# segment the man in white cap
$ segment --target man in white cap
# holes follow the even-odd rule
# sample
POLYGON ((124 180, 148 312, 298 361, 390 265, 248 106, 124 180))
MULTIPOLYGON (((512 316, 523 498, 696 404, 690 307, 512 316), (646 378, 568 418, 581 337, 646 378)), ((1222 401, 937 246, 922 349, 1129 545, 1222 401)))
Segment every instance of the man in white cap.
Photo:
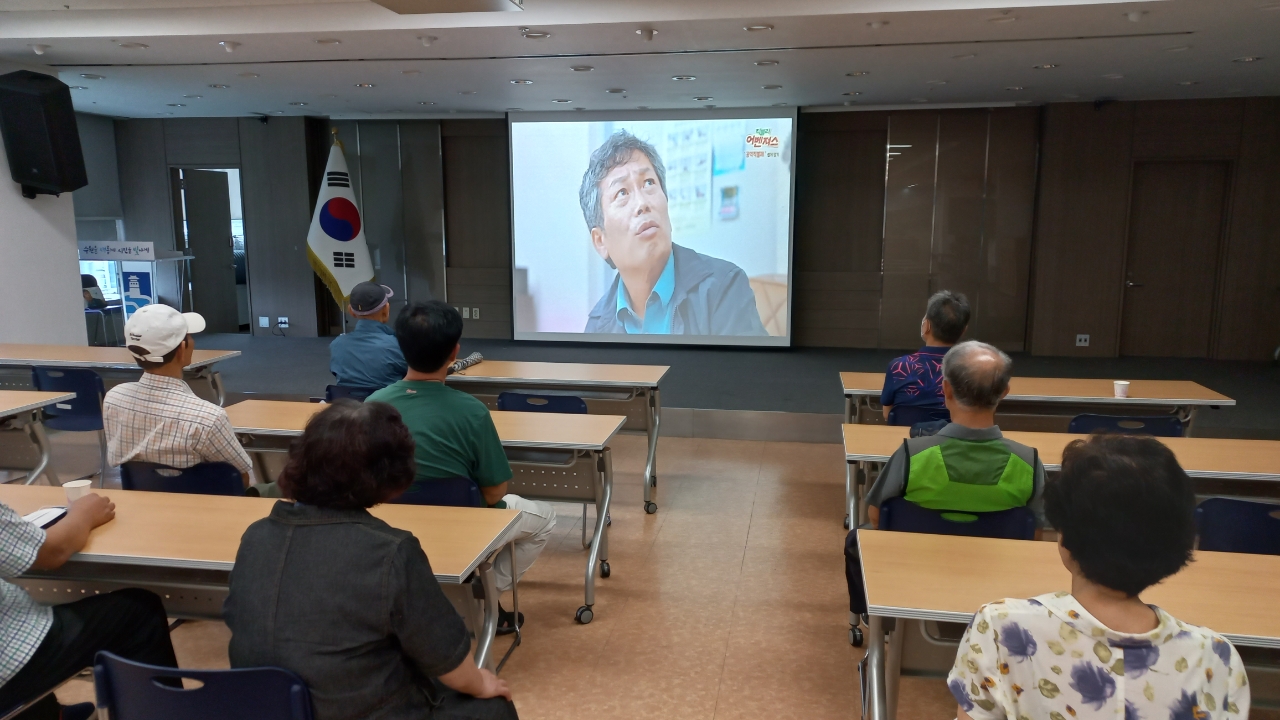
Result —
POLYGON ((250 482, 251 461, 235 436, 225 410, 196 396, 183 379, 183 369, 190 364, 195 345, 192 334, 204 331, 205 321, 198 313, 183 313, 161 304, 143 306, 131 316, 125 326, 126 346, 144 372, 139 381, 115 386, 104 396, 104 422, 108 443, 108 462, 116 466, 132 461, 157 463, 177 468, 186 468, 203 462, 226 462, 240 470, 247 487, 250 482))
POLYGON ((338 385, 372 391, 384 388, 402 379, 408 371, 408 365, 391 328, 386 325, 390 317, 389 300, 394 296, 391 288, 372 282, 361 282, 353 288, 349 297, 349 313, 358 320, 354 330, 334 339, 330 345, 331 361, 330 367, 338 385))

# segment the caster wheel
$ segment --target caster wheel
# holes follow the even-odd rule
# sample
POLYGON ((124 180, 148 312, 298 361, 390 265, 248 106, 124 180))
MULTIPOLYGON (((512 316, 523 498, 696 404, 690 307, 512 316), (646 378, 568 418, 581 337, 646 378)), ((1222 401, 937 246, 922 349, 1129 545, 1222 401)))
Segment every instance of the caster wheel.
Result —
POLYGON ((600 578, 609 578, 611 574, 611 567, 607 561, 603 561, 600 565, 600 578))
POLYGON ((862 647, 864 640, 864 634, 860 627, 851 627, 849 631, 849 642, 854 647, 862 647))
POLYGON ((850 529, 850 516, 846 515, 843 521, 843 527, 846 529, 850 529))
POLYGON ((577 611, 575 617, 576 621, 581 624, 589 624, 593 618, 593 612, 591 607, 583 605, 577 611))
POLYGON ((658 508, 655 502, 650 501, 645 503, 644 508, 646 514, 652 514, 656 513, 658 508))

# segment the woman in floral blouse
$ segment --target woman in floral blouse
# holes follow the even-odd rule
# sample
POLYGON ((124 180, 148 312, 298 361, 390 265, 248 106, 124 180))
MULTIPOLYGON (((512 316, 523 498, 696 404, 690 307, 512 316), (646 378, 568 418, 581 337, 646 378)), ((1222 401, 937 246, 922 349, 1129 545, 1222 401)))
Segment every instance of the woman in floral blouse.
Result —
POLYGON ((1138 593, 1179 571, 1191 558, 1194 542, 1194 497, 1191 482, 1169 449, 1150 437, 1098 435, 1066 447, 1060 477, 1045 487, 1047 520, 1060 532, 1059 552, 1072 577, 1071 592, 1052 593, 1028 600, 1010 599, 982 606, 967 630, 948 680, 961 720, 1245 720, 1249 713, 1249 687, 1242 661, 1230 643, 1209 629, 1187 624, 1140 600, 1138 593))

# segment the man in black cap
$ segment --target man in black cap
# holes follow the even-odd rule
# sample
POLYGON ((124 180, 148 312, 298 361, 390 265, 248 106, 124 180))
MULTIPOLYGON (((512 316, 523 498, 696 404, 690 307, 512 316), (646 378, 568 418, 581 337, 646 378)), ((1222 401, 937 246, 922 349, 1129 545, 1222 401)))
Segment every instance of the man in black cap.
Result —
POLYGON ((355 330, 334 339, 330 345, 331 361, 330 367, 338 385, 371 390, 381 389, 402 379, 407 374, 408 366, 391 328, 386 325, 390 315, 389 299, 394 295, 389 287, 370 282, 362 282, 354 287, 349 297, 349 313, 357 319, 355 330))

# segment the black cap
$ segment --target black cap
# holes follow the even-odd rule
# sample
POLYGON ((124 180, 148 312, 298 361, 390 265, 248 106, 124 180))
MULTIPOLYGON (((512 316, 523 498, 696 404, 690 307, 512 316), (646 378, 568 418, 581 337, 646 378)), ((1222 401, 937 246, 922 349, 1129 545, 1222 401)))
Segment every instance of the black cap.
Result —
POLYGON ((364 315, 373 314, 381 309, 393 295, 393 291, 389 287, 370 282, 361 282, 352 289, 349 298, 349 303, 353 313, 364 315))

